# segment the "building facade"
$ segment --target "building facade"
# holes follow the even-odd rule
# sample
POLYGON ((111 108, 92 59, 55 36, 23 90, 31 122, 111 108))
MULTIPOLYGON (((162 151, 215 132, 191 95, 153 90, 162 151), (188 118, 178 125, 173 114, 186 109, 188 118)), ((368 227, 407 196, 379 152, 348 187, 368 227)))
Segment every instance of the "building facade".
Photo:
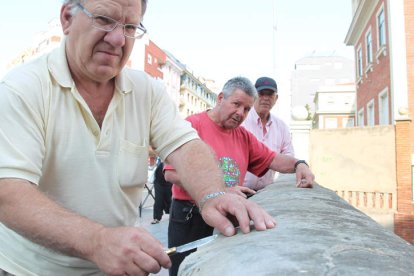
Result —
POLYGON ((185 66, 179 61, 170 53, 166 51, 166 61, 163 67, 162 65, 163 75, 163 80, 165 84, 168 94, 179 107, 180 97, 181 75, 183 74, 185 66))
POLYGON ((328 128, 340 128, 355 127, 355 84, 349 84, 347 85, 340 85, 324 87, 320 87, 316 92, 314 100, 315 106, 315 114, 313 120, 313 128, 321 129, 328 128))
POLYGON ((202 78, 198 78, 193 75, 193 73, 186 69, 185 69, 181 77, 180 97, 179 106, 180 114, 184 117, 210 109, 216 105, 217 95, 208 88, 205 82, 202 78))
POLYGON ((357 122, 358 126, 394 125, 396 130, 396 146, 397 164, 396 168, 397 186, 397 211, 395 215, 395 233, 414 244, 414 202, 413 183, 414 161, 414 128, 412 122, 412 115, 414 111, 414 50, 411 46, 414 42, 414 2, 410 0, 353 0, 352 4, 353 12, 353 18, 345 40, 345 44, 354 46, 355 54, 355 67, 357 110, 357 122))
POLYGON ((48 22, 47 30, 42 32, 37 33, 33 39, 31 44, 17 56, 12 59, 7 65, 7 69, 10 69, 15 66, 29 61, 34 58, 38 57, 43 54, 49 52, 55 48, 59 45, 62 39, 63 35, 60 22, 56 17, 48 22))
POLYGON ((162 67, 165 65, 166 61, 166 53, 160 48, 151 40, 150 41, 149 39, 148 44, 145 48, 145 52, 144 54, 146 58, 144 60, 144 71, 146 72, 153 77, 157 79, 163 79, 163 72, 162 67))
POLYGON ((291 83, 291 105, 292 109, 298 106, 306 107, 310 114, 310 118, 312 118, 315 111, 314 100, 316 91, 321 87, 353 83, 354 81, 354 65, 353 61, 347 58, 339 56, 321 56, 316 55, 305 57, 296 61, 294 71, 292 72, 291 83))
POLYGON ((353 45, 355 49, 355 74, 357 93, 357 121, 359 126, 369 126, 391 124, 397 114, 399 108, 392 107, 391 92, 392 87, 391 82, 390 45, 389 33, 390 34, 388 12, 388 1, 354 1, 353 6, 354 14, 353 21, 347 36, 346 41, 347 45, 353 45))
POLYGON ((196 77, 188 67, 182 63, 171 53, 162 49, 149 38, 147 34, 144 37, 136 42, 133 52, 127 65, 132 68, 144 71, 153 77, 163 82, 168 94, 176 104, 181 116, 184 118, 188 116, 211 108, 215 105, 216 99, 216 95, 207 85, 208 82, 201 77, 196 77))

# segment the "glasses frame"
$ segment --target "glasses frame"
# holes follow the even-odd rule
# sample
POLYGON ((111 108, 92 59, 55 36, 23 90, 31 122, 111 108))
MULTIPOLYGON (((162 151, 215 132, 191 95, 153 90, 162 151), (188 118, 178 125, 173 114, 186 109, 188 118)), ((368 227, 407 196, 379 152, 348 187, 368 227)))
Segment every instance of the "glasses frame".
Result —
POLYGON ((124 24, 110 17, 104 15, 94 14, 89 11, 80 3, 76 4, 84 14, 88 16, 92 21, 92 26, 97 29, 107 32, 110 32, 114 30, 119 26, 123 27, 123 32, 124 36, 130 38, 135 39, 139 39, 143 37, 147 31, 141 22, 139 25, 133 24, 124 24), (114 25, 111 29, 105 29, 96 25, 95 20, 99 17, 104 18, 111 22, 112 21, 114 25), (132 36, 126 33, 126 27, 128 27, 131 26, 142 31, 142 34, 136 36, 132 36))

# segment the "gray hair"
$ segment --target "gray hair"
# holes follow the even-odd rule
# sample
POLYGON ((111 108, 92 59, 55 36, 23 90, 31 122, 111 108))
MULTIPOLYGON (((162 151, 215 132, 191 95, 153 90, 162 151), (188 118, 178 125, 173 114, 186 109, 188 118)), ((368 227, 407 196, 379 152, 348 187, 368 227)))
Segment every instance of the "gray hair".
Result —
MULTIPOLYGON (((72 7, 71 14, 74 15, 79 11, 78 3, 79 4, 83 3, 87 0, 64 0, 63 3, 64 4, 70 4, 72 7)), ((148 0, 141 0, 141 17, 143 17, 146 11, 147 5, 148 0)))
POLYGON ((239 89, 243 91, 248 95, 256 99, 258 94, 257 95, 257 91, 255 87, 249 79, 244 77, 239 76, 231 79, 226 82, 222 90, 225 99, 232 95, 235 90, 239 89))

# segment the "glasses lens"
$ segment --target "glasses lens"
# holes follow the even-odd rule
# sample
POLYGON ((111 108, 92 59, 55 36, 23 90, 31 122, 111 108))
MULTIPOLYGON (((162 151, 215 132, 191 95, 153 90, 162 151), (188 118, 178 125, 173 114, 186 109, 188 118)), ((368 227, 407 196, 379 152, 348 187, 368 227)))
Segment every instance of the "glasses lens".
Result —
POLYGON ((125 35, 129 37, 135 37, 136 35, 137 32, 138 34, 140 30, 137 25, 130 24, 126 24, 124 28, 125 32, 125 35))
POLYGON ((94 15, 92 18, 92 22, 93 26, 101 30, 103 30, 109 32, 113 31, 118 25, 124 26, 124 35, 131 38, 141 38, 146 32, 146 30, 142 25, 140 26, 132 24, 127 24, 123 25, 115 20, 109 17, 101 15, 94 15))
POLYGON ((134 36, 135 38, 139 38, 143 36, 145 33, 145 31, 138 28, 139 29, 136 29, 134 36))
POLYGON ((114 19, 105 16, 97 15, 93 18, 93 22, 94 26, 100 29, 107 31, 111 31, 116 27, 117 23, 114 19))
POLYGON ((139 38, 143 36, 145 34, 146 30, 142 27, 137 25, 131 24, 126 24, 125 27, 125 35, 128 37, 135 38, 139 38))

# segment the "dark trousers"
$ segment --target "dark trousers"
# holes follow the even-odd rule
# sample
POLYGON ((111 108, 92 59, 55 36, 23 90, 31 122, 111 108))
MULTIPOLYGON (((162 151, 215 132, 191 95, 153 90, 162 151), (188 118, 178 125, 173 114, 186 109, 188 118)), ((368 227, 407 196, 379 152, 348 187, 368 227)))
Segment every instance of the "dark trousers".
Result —
MULTIPOLYGON (((170 212, 168 231, 168 247, 178 246, 184 244, 212 235, 214 229, 205 223, 200 214, 197 206, 189 201, 186 201, 173 199, 170 212)), ((192 250, 184 253, 176 253, 170 256, 172 262, 172 266, 169 270, 169 276, 176 276, 180 265, 184 258, 197 250, 192 250)))
POLYGON ((161 220, 162 217, 164 213, 168 214, 170 209, 171 203, 171 198, 172 194, 171 189, 171 185, 166 185, 154 184, 155 194, 154 204, 153 211, 153 219, 161 220))

